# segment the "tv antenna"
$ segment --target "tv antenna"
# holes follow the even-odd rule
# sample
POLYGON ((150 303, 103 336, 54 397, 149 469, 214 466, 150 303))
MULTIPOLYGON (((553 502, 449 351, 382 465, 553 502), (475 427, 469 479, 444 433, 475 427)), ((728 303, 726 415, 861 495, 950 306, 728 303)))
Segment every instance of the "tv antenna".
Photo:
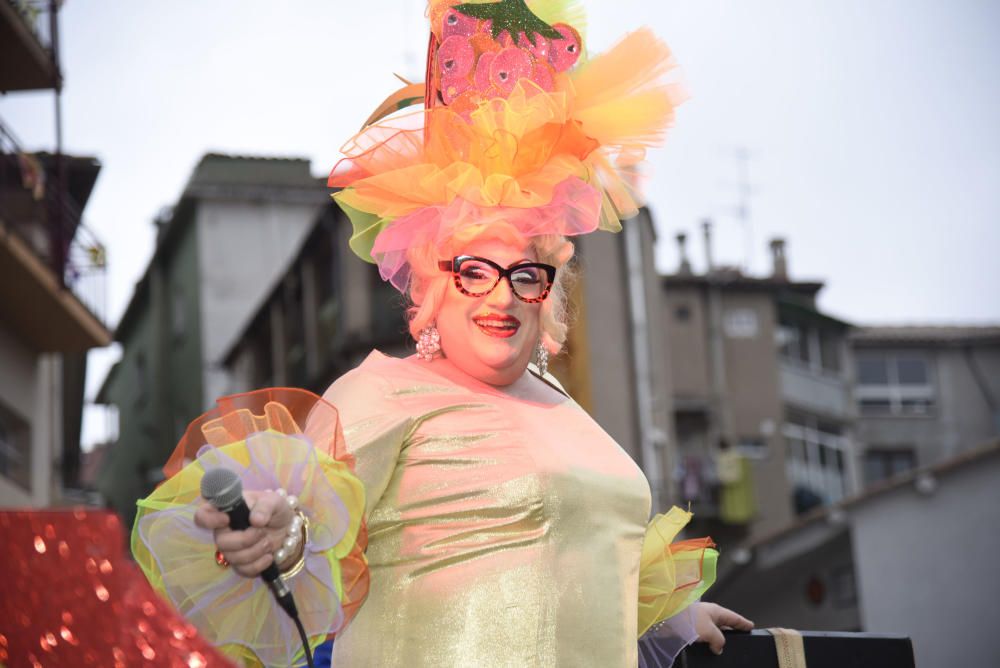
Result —
POLYGON ((753 156, 751 151, 744 146, 737 146, 734 155, 737 162, 738 176, 737 188, 738 192, 738 203, 735 210, 736 216, 743 228, 745 248, 744 253, 744 272, 749 274, 752 266, 753 252, 753 237, 751 209, 751 199, 755 190, 751 184, 750 177, 750 161, 753 156))

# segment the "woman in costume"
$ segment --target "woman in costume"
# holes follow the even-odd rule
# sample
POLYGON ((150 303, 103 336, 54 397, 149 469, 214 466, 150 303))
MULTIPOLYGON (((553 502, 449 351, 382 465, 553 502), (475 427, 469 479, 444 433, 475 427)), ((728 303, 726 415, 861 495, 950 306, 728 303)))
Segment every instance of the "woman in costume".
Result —
POLYGON ((544 368, 566 339, 566 266, 574 251, 567 238, 601 229, 613 231, 638 207, 633 178, 647 146, 660 141, 678 97, 660 78, 673 66, 667 47, 646 30, 634 32, 607 53, 581 62, 580 12, 566 0, 475 2, 430 1, 431 36, 426 84, 408 85, 376 110, 330 177, 336 198, 355 226, 351 247, 409 297, 417 355, 399 360, 375 352, 316 399, 288 390, 236 398, 194 424, 167 467, 171 479, 141 504, 132 545, 148 576, 215 642, 249 663, 290 663, 298 658, 294 640, 263 588, 252 578, 273 562, 288 574, 311 639, 318 642, 335 632, 333 666, 602 666, 669 665, 682 647, 699 637, 721 652, 723 625, 748 630, 751 622, 718 606, 696 602, 714 578, 715 553, 709 538, 674 542, 691 515, 676 508, 649 523, 650 491, 641 469, 573 400, 544 368), (243 474, 254 529, 230 531, 228 517, 199 500, 191 488, 206 468, 225 465, 243 474), (204 582, 204 552, 215 549, 220 566, 211 583, 204 582), (162 540, 183 525, 191 540, 182 546, 162 540), (425 104, 419 113, 392 114, 416 100, 425 104))

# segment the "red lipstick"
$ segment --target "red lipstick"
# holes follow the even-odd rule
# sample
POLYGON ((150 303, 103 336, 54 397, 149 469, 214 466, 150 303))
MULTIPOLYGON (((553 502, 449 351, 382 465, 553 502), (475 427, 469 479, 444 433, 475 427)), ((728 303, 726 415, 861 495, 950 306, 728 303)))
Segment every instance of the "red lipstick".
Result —
POLYGON ((472 319, 479 329, 487 335, 499 338, 508 338, 517 333, 521 323, 517 318, 511 315, 487 313, 473 317, 472 319))

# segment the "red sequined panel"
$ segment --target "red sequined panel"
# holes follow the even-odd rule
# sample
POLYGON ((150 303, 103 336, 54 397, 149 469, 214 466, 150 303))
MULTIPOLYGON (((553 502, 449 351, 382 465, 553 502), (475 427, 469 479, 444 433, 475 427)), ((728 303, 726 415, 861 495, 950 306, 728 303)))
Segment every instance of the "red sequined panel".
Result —
POLYGON ((106 667, 155 666, 193 668, 232 665, 155 593, 136 566, 124 554, 125 541, 120 520, 111 512, 90 510, 42 511, 0 511, 0 571, 5 577, 0 604, 0 665, 15 667, 106 667))

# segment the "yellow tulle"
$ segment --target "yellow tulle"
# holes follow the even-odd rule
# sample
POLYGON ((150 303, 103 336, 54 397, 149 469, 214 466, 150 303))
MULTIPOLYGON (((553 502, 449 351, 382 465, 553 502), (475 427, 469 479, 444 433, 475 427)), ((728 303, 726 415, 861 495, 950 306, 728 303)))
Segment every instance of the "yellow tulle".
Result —
POLYGON ((713 544, 710 538, 700 538, 675 542, 677 535, 690 521, 692 514, 674 506, 668 513, 658 515, 648 524, 640 562, 638 633, 639 638, 655 624, 675 615, 697 600, 715 582, 718 553, 712 548, 713 544))

